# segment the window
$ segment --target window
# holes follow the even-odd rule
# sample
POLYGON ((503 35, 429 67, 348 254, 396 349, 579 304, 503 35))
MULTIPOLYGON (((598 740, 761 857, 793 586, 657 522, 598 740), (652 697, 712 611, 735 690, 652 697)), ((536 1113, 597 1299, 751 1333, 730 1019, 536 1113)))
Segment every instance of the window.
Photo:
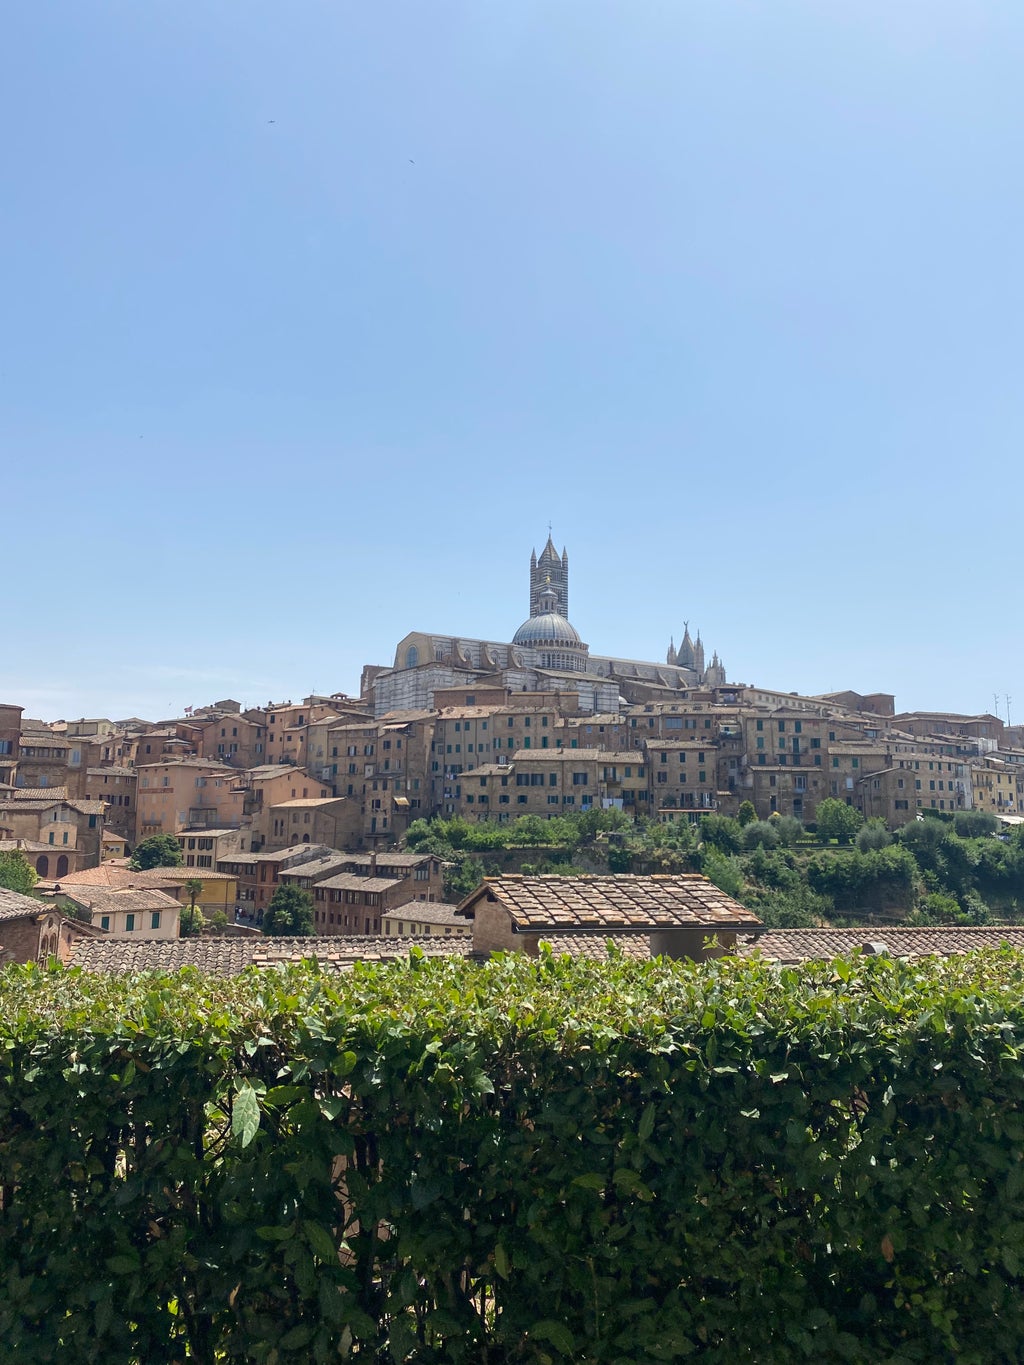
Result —
POLYGON ((135 913, 127 913, 125 924, 126 931, 133 931, 135 928, 135 913))
POLYGON ((102 930, 109 931, 110 925, 110 918, 108 914, 101 916, 100 926, 102 930))
POLYGON ((154 911, 151 915, 151 929, 160 929, 161 911, 154 911))

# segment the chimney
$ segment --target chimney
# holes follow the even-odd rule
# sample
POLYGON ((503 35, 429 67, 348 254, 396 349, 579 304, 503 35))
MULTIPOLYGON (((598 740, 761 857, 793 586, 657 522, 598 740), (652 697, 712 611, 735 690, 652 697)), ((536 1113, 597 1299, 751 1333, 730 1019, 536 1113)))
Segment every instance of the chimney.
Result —
POLYGON ((375 848, 371 853, 370 858, 370 877, 377 877, 377 856, 375 848))

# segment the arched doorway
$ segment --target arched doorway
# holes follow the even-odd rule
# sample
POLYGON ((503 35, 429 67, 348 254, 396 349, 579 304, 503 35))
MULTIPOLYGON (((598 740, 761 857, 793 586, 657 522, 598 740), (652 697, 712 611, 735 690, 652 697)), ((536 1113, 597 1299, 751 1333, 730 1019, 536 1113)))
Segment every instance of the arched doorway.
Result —
POLYGON ((40 855, 36 861, 36 871, 40 877, 45 878, 48 876, 49 864, 47 855, 40 855))
POLYGON ((56 876, 58 879, 67 875, 69 868, 69 860, 67 856, 63 854, 58 857, 56 869, 56 876))

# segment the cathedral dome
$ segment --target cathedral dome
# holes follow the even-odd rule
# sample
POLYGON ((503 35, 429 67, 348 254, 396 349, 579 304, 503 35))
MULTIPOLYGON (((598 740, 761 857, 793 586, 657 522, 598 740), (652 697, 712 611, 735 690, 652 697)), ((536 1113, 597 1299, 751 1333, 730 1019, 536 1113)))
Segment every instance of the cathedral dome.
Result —
POLYGON ((531 617, 520 626, 513 638, 513 644, 537 647, 553 645, 568 647, 580 647, 582 643, 578 634, 567 618, 555 612, 545 612, 531 617))

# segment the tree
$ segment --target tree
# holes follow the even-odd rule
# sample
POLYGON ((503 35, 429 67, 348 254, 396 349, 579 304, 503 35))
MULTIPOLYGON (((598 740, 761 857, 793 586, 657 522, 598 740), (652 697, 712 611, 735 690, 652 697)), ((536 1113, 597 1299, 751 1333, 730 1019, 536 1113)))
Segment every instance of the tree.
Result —
POLYGON ((282 884, 278 886, 265 912, 262 927, 264 934, 274 936, 305 936, 314 934, 313 899, 308 892, 300 888, 282 884))
POLYGON ((821 843, 827 843, 834 837, 841 844, 848 844, 864 822, 864 817, 858 810, 835 798, 826 798, 817 806, 816 817, 818 837, 821 843))
POLYGON ((856 845, 859 851, 864 852, 885 848, 893 842, 884 822, 880 819, 871 819, 857 832, 856 845))
POLYGON ((740 825, 745 827, 754 822, 757 818, 756 810, 752 802, 748 800, 744 800, 741 804, 737 813, 737 819, 740 825))
POLYGON ((0 852, 0 887, 26 895, 30 894, 38 879, 37 874, 22 852, 18 850, 7 852, 0 852))
POLYGON ((703 842, 708 845, 712 845, 724 853, 731 855, 739 852, 741 847, 741 828, 737 820, 715 814, 709 814, 702 817, 700 823, 700 835, 703 842))
POLYGON ((206 921, 202 911, 193 904, 182 907, 179 920, 179 937, 189 937, 200 936, 206 925, 206 921))
POLYGON ((991 812, 973 809, 957 812, 954 818, 954 831, 961 838, 977 838, 993 835, 998 828, 999 824, 998 818, 991 812))
POLYGON ((777 847, 780 841, 778 833, 773 822, 756 820, 744 826, 742 843, 745 850, 752 850, 759 847, 769 849, 777 847))
POLYGON ((179 923, 179 937, 199 936, 206 925, 206 921, 202 911, 197 907, 196 902, 203 889, 203 883, 200 878, 192 877, 184 882, 184 887, 189 897, 189 904, 181 912, 179 923))
POLYGON ((147 870, 160 867, 177 867, 183 865, 184 860, 176 838, 169 834, 148 836, 136 846, 129 865, 132 870, 147 870))
POLYGON ((458 903, 473 891, 483 878, 483 871, 478 860, 464 853, 445 865, 443 872, 443 884, 445 896, 449 902, 458 903))

